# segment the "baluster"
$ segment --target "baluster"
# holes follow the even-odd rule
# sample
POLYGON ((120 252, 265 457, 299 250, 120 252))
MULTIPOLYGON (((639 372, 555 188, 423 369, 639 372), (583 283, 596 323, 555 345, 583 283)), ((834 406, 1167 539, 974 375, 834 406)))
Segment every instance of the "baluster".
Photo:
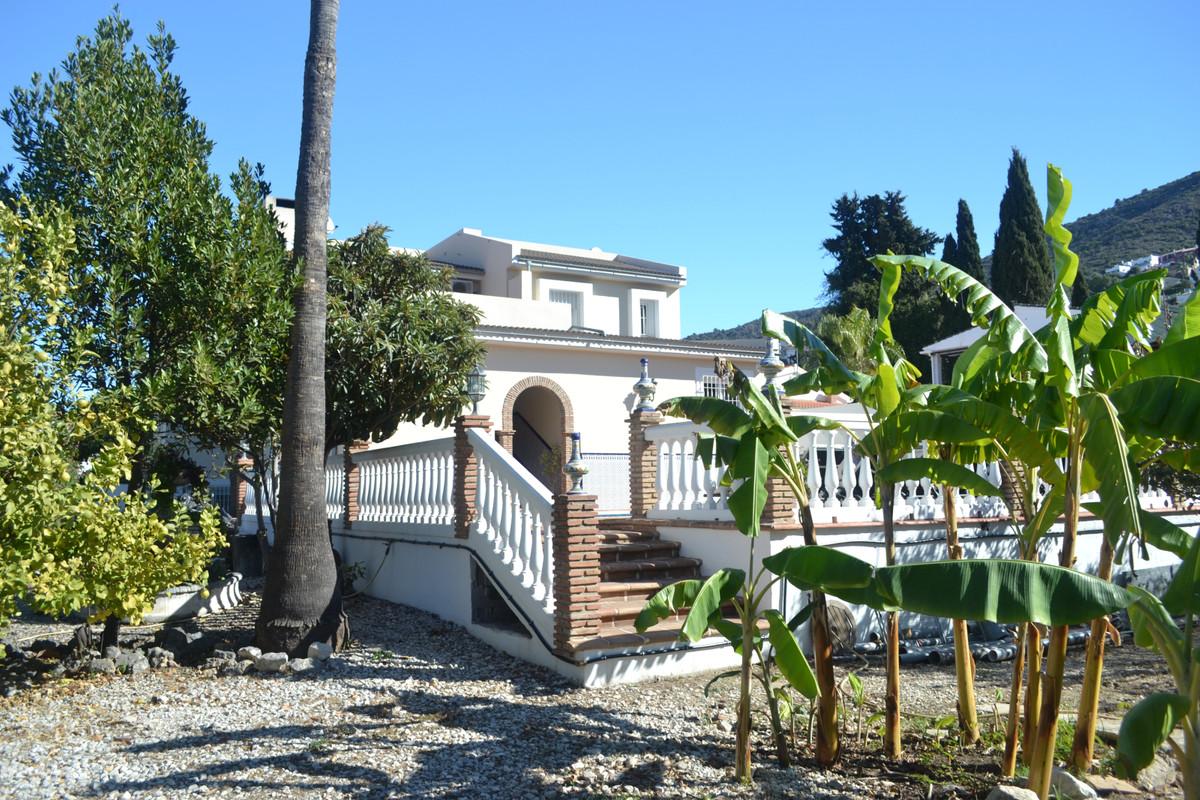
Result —
POLYGON ((689 509, 701 509, 704 504, 701 485, 702 479, 703 464, 695 455, 695 439, 689 439, 686 443, 685 459, 687 464, 688 490, 690 496, 689 509))
POLYGON ((438 503, 438 513, 434 522, 440 525, 449 524, 448 508, 449 488, 451 477, 445 454, 441 454, 437 457, 438 473, 438 480, 437 485, 439 490, 438 503))
POLYGON ((856 506, 857 502, 854 496, 855 480, 855 471, 853 461, 853 440, 848 434, 844 434, 842 450, 843 457, 842 468, 842 484, 845 495, 841 505, 848 508, 856 506))
POLYGON ((374 502, 376 461, 372 460, 360 464, 360 518, 365 521, 374 521, 374 502))
POLYGON ((501 542, 502 550, 500 554, 502 563, 510 564, 514 555, 512 547, 511 528, 511 489, 497 477, 497 497, 498 503, 497 532, 501 542))
POLYGON ((837 497, 838 481, 836 462, 835 439, 835 433, 830 431, 826 445, 826 463, 823 477, 827 496, 826 505, 835 508, 839 506, 840 502, 837 497))
POLYGON ((667 468, 666 473, 666 503, 665 508, 668 510, 677 510, 676 497, 675 491, 676 481, 675 440, 668 440, 664 443, 666 455, 667 468))
POLYGON ((528 506, 527 511, 529 518, 529 533, 532 558, 530 566, 532 596, 535 601, 541 600, 544 596, 545 586, 542 582, 545 552, 542 543, 539 517, 533 506, 528 506))
POLYGON ((521 577, 522 586, 529 588, 533 586, 534 580, 533 567, 532 563, 536 549, 533 542, 532 513, 527 500, 519 499, 519 513, 521 537, 522 568, 521 577))
POLYGON ((818 434, 814 431, 808 435, 809 444, 808 449, 808 464, 807 475, 809 494, 809 500, 811 508, 823 508, 825 504, 820 495, 821 479, 817 453, 818 447, 818 434))
POLYGON ((717 467, 711 466, 703 470, 703 482, 704 500, 703 507, 707 509, 715 509, 718 503, 717 498, 717 482, 719 479, 717 475, 717 467))
POLYGON ((547 613, 553 613, 555 606, 555 598, 552 590, 554 578, 553 544, 552 529, 550 517, 546 515, 539 515, 539 522, 538 526, 541 545, 544 551, 543 562, 543 580, 545 600, 544 608, 547 613))
POLYGON ((858 467, 858 484, 861 494, 857 504, 861 507, 874 507, 872 491, 872 476, 870 458, 864 455, 860 457, 858 467))
POLYGON ((926 518, 931 518, 935 510, 934 489, 931 480, 927 477, 922 477, 919 481, 920 490, 922 494, 921 503, 925 515, 931 515, 926 518))
POLYGON ((667 454, 667 442, 659 442, 654 445, 656 451, 657 467, 656 471, 657 497, 656 507, 660 510, 667 510, 669 502, 669 492, 667 488, 669 461, 667 454))
POLYGON ((511 553, 511 571, 514 576, 521 577, 524 567, 522 550, 520 509, 521 499, 515 490, 511 487, 507 487, 507 507, 506 511, 508 522, 507 527, 510 544, 509 549, 511 553))

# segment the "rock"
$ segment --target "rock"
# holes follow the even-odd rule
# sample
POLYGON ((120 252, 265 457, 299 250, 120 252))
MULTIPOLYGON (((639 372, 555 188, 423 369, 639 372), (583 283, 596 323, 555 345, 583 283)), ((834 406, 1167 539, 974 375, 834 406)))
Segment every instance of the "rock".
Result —
POLYGON ((964 800, 973 796, 969 790, 961 786, 953 784, 945 784, 936 786, 932 788, 931 796, 939 800, 964 800))
POLYGON ((263 654, 260 648, 252 646, 244 646, 239 648, 236 654, 237 659, 242 660, 255 661, 263 654))
POLYGON ((255 669, 261 672, 270 673, 280 672, 289 664, 289 658, 286 653, 278 652, 264 653, 255 658, 254 663, 255 669))
POLYGON ((161 639, 163 646, 176 653, 193 652, 203 647, 204 635, 199 631, 189 631, 177 626, 166 629, 162 632, 161 639))
POLYGON ((169 651, 161 647, 149 647, 146 652, 146 656, 151 659, 160 658, 168 658, 173 657, 173 654, 169 651))
MULTIPOLYGON (((1113 776, 1101 775, 1088 775, 1085 780, 1099 793, 1105 796, 1127 794, 1138 795, 1142 794, 1142 789, 1129 782, 1113 776)), ((1173 778, 1173 769, 1170 777, 1173 778)))
POLYGON ((731 732, 733 729, 733 725, 731 721, 727 719, 723 719, 717 722, 717 726, 719 730, 725 733, 731 732))
POLYGON ((236 653, 228 650, 217 649, 213 651, 212 658, 227 661, 232 661, 236 659, 236 653))
POLYGON ((121 655, 121 651, 119 647, 113 646, 109 646, 103 649, 103 657, 116 660, 121 655))
POLYGON ((122 653, 113 659, 117 669, 122 672, 137 673, 143 672, 150 668, 150 664, 147 658, 139 651, 122 653))
POLYGON ((1172 761, 1157 753, 1151 764, 1139 772, 1136 780, 1138 787, 1145 791, 1154 792, 1173 783, 1177 773, 1172 761))
POLYGON ((1002 785, 993 789, 987 796, 986 800, 1038 800, 1037 794, 1033 791, 1029 789, 1021 787, 1002 785))
POLYGON ((289 661, 288 666, 289 671, 295 673, 300 673, 310 671, 316 668, 318 662, 311 658, 296 658, 289 661))
POLYGON ((200 663, 199 668, 206 669, 218 670, 230 663, 234 663, 225 659, 213 657, 209 657, 200 663))
POLYGON ((218 674, 224 677, 235 676, 239 676, 244 674, 252 669, 254 665, 253 661, 246 660, 238 661, 236 660, 232 661, 224 660, 218 668, 218 674))
POLYGON ((308 659, 324 661, 330 658, 333 652, 332 648, 329 644, 322 642, 315 642, 309 645, 308 652, 308 659))
POLYGON ((88 672, 97 673, 113 674, 117 672, 117 666, 114 660, 109 658, 97 658, 88 663, 88 672))
POLYGON ((1099 797, 1096 791, 1086 783, 1060 767, 1054 767, 1051 778, 1051 791, 1063 800, 1088 800, 1099 797))

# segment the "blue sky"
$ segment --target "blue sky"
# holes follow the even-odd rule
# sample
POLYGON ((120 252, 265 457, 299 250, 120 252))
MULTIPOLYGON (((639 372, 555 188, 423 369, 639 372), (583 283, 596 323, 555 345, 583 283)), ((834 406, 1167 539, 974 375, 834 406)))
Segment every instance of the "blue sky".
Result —
MULTIPOLYGON (((831 261, 822 251, 831 203, 840 193, 902 190, 914 220, 943 234, 952 229, 958 197, 971 204, 984 253, 990 251, 1011 146, 1023 150, 1044 203, 1044 164, 1054 160, 1076 184, 1072 218, 1200 169, 1200 74, 1191 40, 1200 20, 1195 0, 1151 3, 800 3, 620 2, 408 3, 347 0, 342 4, 334 130, 332 216, 344 236, 375 220, 393 227, 393 244, 426 247, 464 225, 507 237, 611 250, 689 267, 683 322, 685 334, 744 322, 765 306, 786 310, 817 304, 831 261)), ((216 146, 213 168, 227 175, 240 155, 265 164, 277 195, 294 193, 307 2, 124 2, 140 43, 161 17, 180 43, 176 66, 216 146)), ((0 87, 7 89, 57 65, 111 4, 77 1, 57 4, 23 3, 6 8, 6 43, 0 50, 0 87)), ((0 164, 13 161, 8 131, 0 133, 0 164)))

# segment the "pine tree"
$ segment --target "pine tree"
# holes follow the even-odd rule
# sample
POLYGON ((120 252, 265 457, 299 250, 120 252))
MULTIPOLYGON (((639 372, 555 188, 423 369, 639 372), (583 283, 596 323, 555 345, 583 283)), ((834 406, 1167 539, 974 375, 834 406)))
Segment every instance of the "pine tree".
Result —
POLYGON ((1008 184, 1000 205, 1000 224, 995 239, 992 268, 992 288, 1000 298, 1010 305, 1019 303, 1041 305, 1047 302, 1054 284, 1055 276, 1046 244, 1043 228, 1043 217, 1029 177, 1024 157, 1014 148, 1008 171, 1008 184))
POLYGON ((965 200, 959 199, 956 220, 957 260, 953 264, 982 282, 987 283, 984 267, 977 238, 972 214, 965 200))
POLYGON ((958 266, 958 250, 955 238, 953 234, 947 234, 943 244, 942 254, 940 260, 946 263, 958 266))
MULTIPOLYGON (((847 314, 854 307, 873 309, 877 306, 880 275, 868 258, 890 251, 897 254, 930 255, 941 239, 935 233, 914 224, 904 207, 905 196, 898 191, 864 197, 844 195, 835 201, 831 215, 837 235, 822 242, 825 250, 837 259, 837 265, 826 274, 826 288, 830 313, 847 314)), ((937 339, 943 328, 942 294, 923 281, 902 281, 895 299, 896 306, 892 316, 893 334, 913 363, 927 361, 919 352, 920 348, 937 339)))

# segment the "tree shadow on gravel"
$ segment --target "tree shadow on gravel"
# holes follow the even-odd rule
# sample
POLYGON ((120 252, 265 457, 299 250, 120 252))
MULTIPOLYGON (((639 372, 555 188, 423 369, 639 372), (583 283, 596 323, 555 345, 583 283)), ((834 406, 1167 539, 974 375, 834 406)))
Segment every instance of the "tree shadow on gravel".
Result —
POLYGON ((580 757, 608 765, 610 782, 652 790, 673 773, 665 761, 639 758, 649 751, 671 756, 694 755, 707 763, 722 764, 732 757, 727 743, 705 737, 683 741, 587 703, 587 695, 562 693, 561 702, 528 704, 498 698, 401 690, 384 693, 388 699, 343 709, 363 721, 332 725, 307 724, 206 732, 128 746, 121 751, 125 757, 168 756, 194 763, 207 757, 211 762, 139 780, 108 780, 85 794, 168 791, 196 785, 207 791, 258 790, 331 791, 350 797, 555 797, 562 788, 549 777, 568 770, 580 757), (287 743, 295 743, 290 752, 256 754, 244 751, 256 746, 276 751, 287 743), (385 764, 395 758, 408 766, 402 774, 390 774, 385 764), (216 754, 231 744, 239 751, 237 757, 223 758, 216 754), (290 778, 261 774, 265 771, 291 773, 290 778))

